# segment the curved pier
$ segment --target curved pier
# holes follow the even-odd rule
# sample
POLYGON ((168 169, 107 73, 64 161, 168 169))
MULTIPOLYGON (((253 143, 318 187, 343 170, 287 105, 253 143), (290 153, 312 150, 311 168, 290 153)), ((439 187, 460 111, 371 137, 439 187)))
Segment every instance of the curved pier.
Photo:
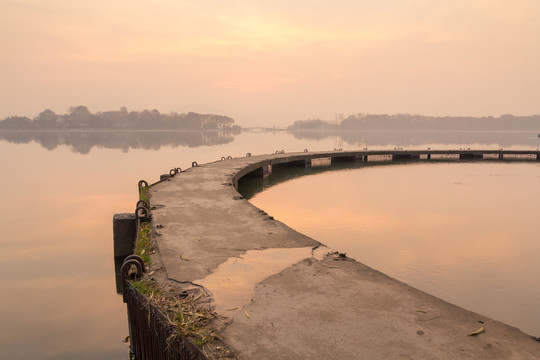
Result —
POLYGON ((397 149, 385 151, 347 151, 283 153, 235 158, 225 157, 213 163, 197 164, 170 177, 164 176, 161 182, 151 187, 152 224, 158 249, 156 266, 162 266, 168 279, 187 286, 191 284, 202 285, 213 295, 217 312, 229 319, 220 336, 240 359, 437 359, 540 359, 540 344, 517 329, 443 301, 398 281, 343 255, 326 248, 315 240, 293 230, 243 199, 236 189, 243 176, 264 176, 280 167, 293 166, 316 166, 318 161, 334 162, 383 160, 396 161, 418 160, 433 161, 437 158, 476 159, 492 158, 496 160, 515 158, 540 160, 540 151, 468 150, 429 150, 407 151, 397 149), (482 326, 486 331, 478 336, 467 335, 482 326))

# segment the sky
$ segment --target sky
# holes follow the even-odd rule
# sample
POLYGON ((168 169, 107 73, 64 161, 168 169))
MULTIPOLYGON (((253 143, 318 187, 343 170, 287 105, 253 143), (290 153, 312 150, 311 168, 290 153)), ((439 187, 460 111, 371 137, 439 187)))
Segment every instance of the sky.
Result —
POLYGON ((213 0, 184 1, 180 0, 0 0, 0 119, 14 115, 34 117, 45 108, 64 115, 71 106, 86 105, 93 112, 115 110, 125 106, 130 110, 157 109, 162 113, 191 111, 227 115, 243 126, 286 126, 297 120, 315 118, 333 120, 337 114, 378 113, 406 113, 436 116, 498 116, 503 114, 526 115, 540 114, 540 1, 536 0, 275 0, 271 1, 213 0))

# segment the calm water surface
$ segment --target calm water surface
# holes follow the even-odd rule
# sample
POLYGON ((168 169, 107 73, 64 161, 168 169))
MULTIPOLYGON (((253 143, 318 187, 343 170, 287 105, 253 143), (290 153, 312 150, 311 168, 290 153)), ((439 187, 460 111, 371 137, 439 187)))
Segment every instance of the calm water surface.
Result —
POLYGON ((468 309, 518 327, 531 334, 540 334, 540 288, 537 283, 540 270, 540 243, 538 239, 537 209, 540 202, 540 164, 536 162, 520 163, 475 162, 471 163, 440 163, 379 166, 329 172, 313 176, 307 176, 275 185, 254 196, 249 201, 295 229, 320 241, 328 246, 413 286, 468 309))
POLYGON ((243 156, 247 153, 272 153, 278 150, 301 151, 306 147, 333 148, 335 139, 297 141, 293 136, 282 133, 250 133, 220 137, 212 133, 168 134, 161 138, 158 133, 142 134, 38 134, 8 134, 7 139, 0 136, 0 188, 2 192, 0 211, 0 248, 2 252, 0 287, 0 359, 128 359, 127 345, 121 341, 128 335, 126 308, 116 291, 113 255, 112 218, 114 213, 133 212, 138 198, 137 183, 141 178, 153 182, 174 167, 186 168, 194 161, 202 163, 218 160, 223 156, 243 156))
MULTIPOLYGON (((338 147, 357 149, 367 146, 380 148, 407 147, 457 148, 464 146, 475 148, 537 148, 535 134, 454 134, 447 140, 440 134, 364 134, 357 136, 294 136, 283 132, 271 133, 245 133, 233 135, 199 134, 165 135, 153 134, 9 134, 0 136, 0 188, 2 192, 0 211, 0 248, 2 252, 0 287, 0 359, 127 359, 127 345, 121 341, 128 335, 125 305, 116 293, 112 238, 112 217, 114 213, 134 211, 137 195, 136 183, 141 179, 154 181, 174 167, 186 168, 193 160, 202 163, 216 160, 224 156, 244 156, 248 151, 254 154, 271 153, 276 151, 329 150, 338 147)), ((336 223, 344 232, 327 231, 336 239, 346 239, 350 243, 368 244, 371 252, 363 250, 359 260, 376 267, 377 252, 376 247, 390 242, 376 234, 377 224, 399 229, 404 236, 394 238, 395 251, 385 250, 408 269, 420 258, 439 264, 438 272, 447 273, 445 281, 452 282, 453 273, 459 280, 463 269, 452 270, 452 263, 468 255, 468 267, 489 262, 500 253, 517 260, 512 263, 528 272, 539 249, 532 244, 522 244, 528 251, 517 252, 499 232, 503 223, 514 224, 515 237, 510 242, 521 240, 528 215, 529 197, 522 195, 502 207, 517 209, 518 217, 501 219, 475 215, 474 219, 458 220, 449 208, 444 212, 439 203, 428 205, 417 215, 423 223, 453 225, 436 230, 417 231, 408 211, 403 211, 404 203, 417 202, 419 196, 400 199, 395 197, 412 193, 408 188, 392 195, 386 192, 396 188, 395 181, 377 189, 368 180, 368 172, 360 170, 361 178, 354 188, 360 195, 361 213, 347 201, 351 191, 346 175, 330 181, 335 185, 323 188, 349 188, 349 193, 331 195, 333 203, 316 201, 315 212, 332 210, 350 219, 349 223, 336 223), (469 235, 456 233, 460 223, 469 221, 471 226, 480 222, 474 233, 483 239, 481 243, 465 242, 466 248, 458 248, 457 238, 469 235), (410 238, 422 235, 424 248, 421 253, 409 247, 410 238), (379 205, 388 204, 387 208, 372 207, 368 198, 377 199, 379 205), (491 228, 490 243, 478 228, 491 228), (355 224, 361 224, 362 233, 351 234, 355 224), (398 249, 399 242, 406 242, 408 246, 398 249), (385 213, 394 207, 396 212, 385 213), (377 197, 374 191, 383 191, 377 197)), ((467 178, 451 182, 425 181, 433 197, 470 186, 467 178)), ((403 176, 400 167, 370 170, 373 177, 386 182, 403 176), (381 179, 376 171, 388 171, 381 179)), ((500 298, 515 293, 528 301, 539 303, 524 292, 528 286, 518 287, 510 278, 510 287, 500 291, 500 298)), ((511 174, 492 179, 523 178, 509 168, 501 167, 495 174, 511 174)), ((492 278, 505 280, 509 272, 486 267, 492 278)), ((308 232, 284 217, 283 209, 271 212, 292 226, 308 232)), ((491 302, 486 293, 479 311, 486 314, 491 302)), ((317 190, 302 189, 303 200, 312 199, 317 190)), ((495 186, 489 192, 496 197, 508 189, 495 186)), ((298 219, 304 219, 308 205, 297 210, 298 219)), ((465 208, 481 201, 473 197, 461 206, 465 208)), ((467 282, 461 289, 474 289, 479 285, 467 282)), ((310 224, 321 224, 314 214, 310 224)), ((439 174, 439 170, 424 173, 439 174)), ((431 272, 418 266, 419 271, 431 272)), ((520 307, 510 303, 508 308, 520 307)), ((330 223, 321 229, 329 229, 330 223)))

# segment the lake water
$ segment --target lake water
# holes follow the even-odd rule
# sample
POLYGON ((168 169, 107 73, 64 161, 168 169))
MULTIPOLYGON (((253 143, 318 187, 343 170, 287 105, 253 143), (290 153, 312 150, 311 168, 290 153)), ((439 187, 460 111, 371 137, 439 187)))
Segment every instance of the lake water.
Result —
MULTIPOLYGON (((125 305, 116 291, 112 239, 112 217, 114 213, 133 212, 138 195, 136 185, 140 179, 154 181, 174 167, 188 168, 193 160, 202 163, 216 160, 224 156, 244 156, 248 151, 254 154, 271 153, 277 151, 330 150, 337 147, 347 149, 404 147, 413 148, 537 148, 536 133, 442 133, 288 134, 284 132, 224 134, 214 133, 97 133, 28 134, 0 133, 0 187, 2 194, 0 213, 2 259, 0 268, 0 359, 127 359, 127 345, 121 341, 128 335, 125 305)), ((455 254, 454 261, 461 253, 470 255, 470 262, 481 263, 489 261, 498 253, 506 254, 505 239, 498 234, 499 219, 480 227, 489 227, 496 244, 481 251, 481 244, 474 248, 460 249, 447 237, 422 235, 428 249, 422 254, 394 251, 408 264, 418 263, 407 258, 425 258, 442 264, 440 271, 450 268, 451 262, 427 250, 455 254), (428 244, 427 239, 438 238, 441 242, 428 244)), ((378 171, 388 171, 384 179, 408 176, 416 177, 413 166, 402 168, 398 166, 356 170, 363 181, 372 176, 371 186, 362 186, 361 199, 373 192, 378 171)), ((383 208, 370 212, 366 201, 366 208, 362 207, 364 230, 375 224, 390 224, 393 219, 401 221, 391 226, 412 224, 411 219, 386 216, 383 208)), ((430 223, 456 221, 451 211, 435 213, 429 205, 422 205, 425 211, 420 221, 430 223)), ((339 192, 331 196, 333 203, 326 203, 317 211, 332 208, 358 219, 357 209, 349 208, 339 192)), ((531 271, 527 264, 538 263, 538 251, 510 253, 525 272, 531 271)), ((435 194, 447 193, 451 189, 465 189, 469 184, 439 183, 433 178, 431 189, 435 194)), ((364 243, 369 239, 373 252, 378 244, 385 245, 385 240, 360 233, 349 238, 364 243)), ((522 195, 511 205, 526 219, 530 199, 522 195)), ((399 209, 412 200, 395 198, 409 192, 403 190, 387 197, 399 209)), ((496 172, 515 179, 529 178, 509 171, 517 165, 509 164, 496 172)), ((522 291, 535 283, 515 288, 513 278, 509 278, 509 286, 499 296, 522 291)), ((335 188, 343 187, 349 174, 334 172, 320 176, 338 176, 335 188)), ((517 222, 512 228, 515 234, 511 242, 522 240, 523 222, 517 222)), ((287 208, 268 210, 291 226, 297 227, 283 218, 287 208)), ((472 220, 466 234, 472 231, 480 237, 480 229, 472 220)), ((357 259, 377 268, 364 252, 357 259)), ((489 296, 485 296, 481 313, 488 315, 489 296)), ((348 226, 342 224, 344 235, 334 234, 336 239, 347 237, 348 226)), ((452 227, 451 239, 469 235, 455 233, 458 227, 452 227)), ((506 193, 507 187, 491 189, 491 194, 506 193)), ((410 225, 404 235, 413 236, 416 225, 410 225)), ((303 192, 305 200, 313 197, 313 190, 303 192)), ((504 279, 504 272, 498 270, 492 277, 504 279)), ((443 170, 429 171, 427 167, 421 172, 437 174, 443 170)), ((466 206, 475 203, 473 192, 466 206)), ((299 179, 282 185, 294 184, 304 179, 299 179)), ((452 281, 451 271, 444 281, 452 281)), ((463 290, 476 287, 467 283, 463 290)), ((534 173, 540 170, 530 163, 534 173)), ((508 308, 522 306, 509 303, 508 308)), ((525 325, 508 322, 526 329, 525 325)), ((343 250, 351 255, 354 250, 343 250)), ((300 211, 306 215, 307 207, 300 211)))
POLYGON ((454 304, 518 327, 531 334, 540 334, 540 288, 537 283, 540 270, 540 243, 538 239, 537 207, 540 202, 540 163, 501 163, 497 162, 433 163, 409 163, 405 165, 376 166, 334 171, 279 183, 255 195, 250 202, 297 230, 369 266, 454 304))

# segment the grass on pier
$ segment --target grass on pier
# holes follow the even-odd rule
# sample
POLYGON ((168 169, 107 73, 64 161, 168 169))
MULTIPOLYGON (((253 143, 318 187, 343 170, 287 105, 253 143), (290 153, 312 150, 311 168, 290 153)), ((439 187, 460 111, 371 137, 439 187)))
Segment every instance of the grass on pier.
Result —
POLYGON ((132 286, 141 294, 145 296, 148 302, 148 305, 152 305, 161 311, 167 318, 177 331, 171 336, 184 336, 190 338, 194 344, 201 347, 209 341, 213 339, 220 338, 211 325, 212 321, 218 317, 213 308, 203 298, 205 294, 201 291, 196 289, 182 295, 177 291, 170 289, 167 291, 161 287, 152 279, 147 274, 140 280, 135 280, 131 281, 132 286))
MULTIPOLYGON (((153 305, 165 315, 171 324, 175 327, 176 333, 171 336, 184 336, 190 338, 196 346, 201 347, 211 340, 219 337, 211 325, 212 321, 218 317, 214 310, 206 300, 205 294, 200 289, 193 289, 188 292, 183 293, 179 290, 171 288, 166 290, 155 281, 151 276, 152 272, 146 274, 139 280, 132 280, 131 283, 135 290, 146 297, 149 305, 153 305)), ((151 222, 141 223, 138 233, 137 240, 135 246, 135 254, 139 255, 143 260, 148 270, 151 263, 151 255, 155 253, 155 249, 151 237, 152 231, 151 222)), ((140 194, 140 199, 146 201, 150 206, 150 198, 149 187, 142 187, 140 194)))
MULTIPOLYGON (((135 254, 142 258, 146 266, 150 266, 150 255, 155 252, 150 236, 152 231, 150 222, 142 223, 138 230, 138 234, 137 239, 135 245, 135 254)), ((150 208, 150 199, 149 186, 146 187, 141 187, 139 196, 140 200, 144 200, 150 208)))
POLYGON ((151 225, 148 221, 140 226, 135 247, 135 253, 142 258, 147 268, 150 264, 150 255, 154 253, 155 251, 154 247, 151 240, 151 225))
POLYGON ((150 186, 145 186, 147 187, 140 187, 140 193, 139 197, 141 201, 142 200, 146 201, 147 204, 150 205, 150 201, 149 203, 150 198, 150 194, 149 192, 150 186))

